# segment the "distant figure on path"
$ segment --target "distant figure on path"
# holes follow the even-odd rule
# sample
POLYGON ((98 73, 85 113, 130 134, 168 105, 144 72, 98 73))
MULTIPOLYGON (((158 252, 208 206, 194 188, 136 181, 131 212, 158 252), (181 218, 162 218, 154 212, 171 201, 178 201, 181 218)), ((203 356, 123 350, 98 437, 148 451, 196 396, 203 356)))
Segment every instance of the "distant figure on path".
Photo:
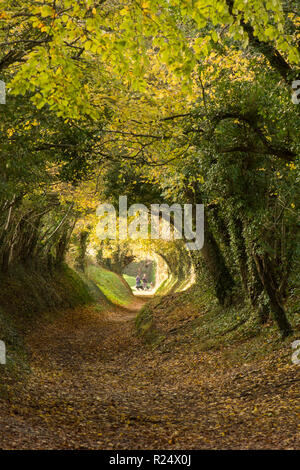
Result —
POLYGON ((148 283, 147 278, 145 272, 142 279, 143 283, 143 287, 145 291, 147 288, 147 281, 148 283))
POLYGON ((136 277, 136 289, 142 289, 141 280, 140 276, 138 274, 136 277))

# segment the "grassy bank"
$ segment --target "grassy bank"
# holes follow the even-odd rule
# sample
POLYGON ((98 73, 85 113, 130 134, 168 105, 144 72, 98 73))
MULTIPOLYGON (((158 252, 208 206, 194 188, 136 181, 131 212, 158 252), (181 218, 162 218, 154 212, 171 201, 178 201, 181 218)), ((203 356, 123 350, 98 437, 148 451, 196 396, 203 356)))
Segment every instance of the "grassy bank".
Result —
POLYGON ((284 342, 280 342, 280 335, 272 318, 265 326, 260 324, 256 315, 249 305, 236 304, 226 308, 219 306, 208 289, 202 290, 195 285, 184 292, 171 294, 151 300, 141 311, 136 320, 137 333, 150 345, 159 348, 163 351, 171 351, 187 345, 196 347, 198 351, 216 351, 221 352, 225 360, 233 363, 250 362, 279 349, 286 348, 286 356, 290 359, 291 353, 290 343, 295 339, 300 339, 300 316, 298 307, 294 300, 287 305, 289 319, 294 329, 294 334, 284 342))
POLYGON ((108 303, 101 291, 90 281, 85 279, 65 265, 51 273, 44 270, 25 268, 21 266, 16 267, 10 272, 1 276, 0 281, 1 286, 0 295, 0 339, 5 342, 7 351, 6 360, 6 365, 0 365, 0 395, 4 393, 17 379, 29 370, 29 363, 25 341, 26 334, 41 323, 54 321, 64 309, 73 308, 77 306, 92 303, 96 301, 104 308, 108 303))
POLYGON ((130 288, 134 288, 136 284, 136 278, 134 276, 126 275, 128 274, 123 274, 123 277, 127 283, 130 287, 130 288))
POLYGON ((94 282, 104 294, 108 300, 114 304, 127 307, 134 299, 133 294, 128 284, 124 278, 113 272, 99 266, 94 265, 90 265, 87 269, 87 274, 88 278, 94 282))

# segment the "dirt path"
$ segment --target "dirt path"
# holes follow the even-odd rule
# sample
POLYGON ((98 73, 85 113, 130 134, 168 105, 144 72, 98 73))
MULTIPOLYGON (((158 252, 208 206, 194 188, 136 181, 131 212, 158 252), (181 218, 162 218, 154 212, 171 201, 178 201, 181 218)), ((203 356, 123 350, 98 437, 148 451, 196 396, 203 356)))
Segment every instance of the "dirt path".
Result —
POLYGON ((32 372, 27 383, 12 391, 10 402, 0 402, 0 420, 1 424, 0 449, 156 449, 255 448, 296 448, 298 419, 296 411, 297 389, 294 372, 288 368, 274 378, 263 363, 256 367, 227 370, 222 365, 222 356, 197 351, 193 345, 172 352, 153 350, 136 337, 134 326, 134 317, 144 301, 138 298, 129 310, 118 309, 102 314, 93 307, 80 309, 67 313, 54 323, 46 326, 29 337, 28 341, 31 352, 32 372))

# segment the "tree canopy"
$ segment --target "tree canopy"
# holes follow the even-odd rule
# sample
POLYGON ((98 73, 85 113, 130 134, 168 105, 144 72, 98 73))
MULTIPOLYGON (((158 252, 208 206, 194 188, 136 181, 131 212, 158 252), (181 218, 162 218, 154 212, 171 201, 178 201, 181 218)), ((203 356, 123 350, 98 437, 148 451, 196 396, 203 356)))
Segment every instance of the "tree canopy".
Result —
MULTIPOLYGON (((291 100, 293 82, 299 78, 299 13, 293 2, 288 0, 135 0, 124 2, 117 0, 87 0, 21 1, 1 0, 0 27, 0 73, 7 86, 7 105, 1 105, 0 131, 2 136, 0 173, 1 223, 1 264, 3 271, 18 262, 43 258, 51 265, 62 262, 71 240, 85 230, 93 232, 96 222, 95 210, 99 201, 115 201, 119 195, 127 195, 131 202, 150 203, 204 203, 206 210, 205 245, 201 254, 214 286, 216 296, 222 305, 231 302, 240 287, 264 322, 271 311, 284 336, 291 330, 284 307, 285 300, 296 285, 295 273, 299 265, 297 204, 299 200, 299 108, 291 100)), ((175 247, 171 254, 175 260, 181 248, 175 247)), ((195 255, 193 262, 198 267, 200 257, 195 255)))

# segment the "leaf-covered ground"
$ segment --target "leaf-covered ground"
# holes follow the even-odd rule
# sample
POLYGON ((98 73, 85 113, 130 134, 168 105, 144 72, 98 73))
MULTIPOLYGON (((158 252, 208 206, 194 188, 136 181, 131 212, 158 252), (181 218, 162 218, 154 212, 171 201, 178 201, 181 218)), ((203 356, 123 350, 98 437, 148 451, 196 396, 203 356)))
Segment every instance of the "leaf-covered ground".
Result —
POLYGON ((178 334, 170 348, 149 347, 135 333, 134 318, 143 300, 137 300, 130 310, 117 309, 101 314, 95 307, 79 308, 68 312, 52 324, 45 325, 29 335, 28 343, 31 353, 32 372, 24 382, 10 386, 7 398, 0 400, 0 448, 5 449, 253 449, 299 449, 299 366, 291 364, 289 349, 284 347, 260 360, 228 366, 225 351, 200 351, 199 340, 187 339, 181 342, 178 334))

